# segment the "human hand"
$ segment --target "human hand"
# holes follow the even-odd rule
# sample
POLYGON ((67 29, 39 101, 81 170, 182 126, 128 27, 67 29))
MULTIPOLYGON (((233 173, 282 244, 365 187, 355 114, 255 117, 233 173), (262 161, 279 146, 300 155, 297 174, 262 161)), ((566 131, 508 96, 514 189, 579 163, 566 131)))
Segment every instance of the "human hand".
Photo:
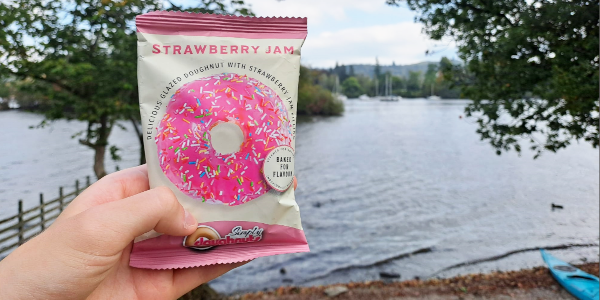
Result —
MULTIPOLYGON (((129 267, 129 258, 134 238, 153 229, 160 233, 176 236, 185 236, 193 233, 198 224, 193 216, 186 213, 172 192, 167 187, 160 187, 149 190, 147 168, 143 165, 106 176, 88 188, 72 202, 48 229, 18 248, 0 262, 0 299, 175 299, 201 284, 209 281, 244 263, 211 265, 202 267, 171 270, 158 270, 140 269, 129 267)), ((294 177, 294 189, 297 183, 294 177)))

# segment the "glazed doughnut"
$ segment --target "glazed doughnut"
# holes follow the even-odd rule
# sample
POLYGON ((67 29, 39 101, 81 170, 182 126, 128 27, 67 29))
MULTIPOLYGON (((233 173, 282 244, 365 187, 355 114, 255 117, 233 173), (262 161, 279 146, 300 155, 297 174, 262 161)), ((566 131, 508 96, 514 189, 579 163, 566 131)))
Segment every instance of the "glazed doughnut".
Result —
POLYGON ((261 169, 266 155, 273 149, 280 146, 290 146, 293 138, 287 110, 283 102, 273 90, 259 81, 248 76, 231 73, 224 73, 189 82, 175 92, 168 103, 165 114, 157 128, 156 142, 160 166, 164 174, 180 190, 189 196, 203 202, 236 205, 242 204, 257 198, 270 189, 265 182, 261 169))
POLYGON ((196 231, 188 236, 186 236, 183 242, 184 247, 185 246, 190 247, 196 246, 196 241, 200 238, 204 238, 210 240, 216 240, 220 239, 220 237, 218 233, 212 228, 207 226, 202 226, 201 224, 196 230, 196 231))

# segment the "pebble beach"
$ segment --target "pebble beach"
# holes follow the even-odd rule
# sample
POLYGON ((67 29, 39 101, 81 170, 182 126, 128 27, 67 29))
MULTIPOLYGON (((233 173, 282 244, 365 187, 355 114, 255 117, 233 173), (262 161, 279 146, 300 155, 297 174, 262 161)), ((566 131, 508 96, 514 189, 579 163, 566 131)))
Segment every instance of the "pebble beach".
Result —
MULTIPOLYGON (((426 280, 414 279, 406 281, 376 281, 356 282, 335 285, 308 287, 282 287, 272 290, 253 293, 231 295, 228 300, 268 300, 272 299, 285 300, 302 300, 325 299, 354 300, 364 299, 373 300, 383 299, 406 300, 426 299, 435 300, 502 300, 506 299, 525 300, 541 299, 572 300, 576 299, 563 289, 554 279, 546 267, 537 267, 532 269, 504 272, 494 272, 486 274, 473 274, 444 279, 432 279, 426 280)), ((599 272, 599 263, 587 263, 575 266, 586 272, 597 276, 599 272)))

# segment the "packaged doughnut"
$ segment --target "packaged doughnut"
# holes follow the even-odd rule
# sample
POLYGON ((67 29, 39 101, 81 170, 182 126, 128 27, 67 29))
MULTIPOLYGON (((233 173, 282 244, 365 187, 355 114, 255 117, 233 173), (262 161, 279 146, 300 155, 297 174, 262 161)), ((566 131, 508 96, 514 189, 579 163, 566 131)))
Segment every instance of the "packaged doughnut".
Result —
POLYGON ((180 268, 244 261, 263 256, 309 251, 293 189, 297 91, 300 65, 300 50, 306 36, 307 18, 259 18, 160 11, 137 16, 139 96, 150 187, 166 186, 173 191, 184 208, 195 216, 199 223, 196 232, 186 237, 176 237, 150 232, 135 239, 130 259, 130 266, 157 269, 180 268))

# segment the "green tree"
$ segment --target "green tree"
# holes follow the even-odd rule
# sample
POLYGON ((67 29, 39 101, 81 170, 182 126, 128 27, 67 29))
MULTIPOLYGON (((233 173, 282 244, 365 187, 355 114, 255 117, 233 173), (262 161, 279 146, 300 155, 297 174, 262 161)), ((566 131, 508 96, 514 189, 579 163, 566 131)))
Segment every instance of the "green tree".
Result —
POLYGON ((356 98, 365 93, 364 92, 364 91, 356 77, 348 77, 347 79, 343 81, 342 86, 342 90, 345 95, 350 98, 356 98))
POLYGON ((338 66, 336 62, 335 72, 338 76, 340 81, 344 81, 347 77, 348 79, 347 67, 344 65, 343 64, 338 66))
POLYGON ((375 96, 375 91, 374 80, 370 77, 365 76, 365 75, 360 74, 355 76, 359 84, 364 92, 369 96, 375 96))
POLYGON ((438 65, 436 64, 429 64, 426 72, 424 76, 423 85, 423 90, 422 92, 423 96, 431 96, 432 90, 435 87, 436 79, 438 71, 438 65))
MULTIPOLYGON (((461 98, 460 90, 455 83, 447 79, 445 74, 452 71, 455 68, 459 69, 463 67, 459 65, 454 66, 450 60, 446 57, 442 57, 439 64, 439 70, 438 75, 436 79, 435 90, 435 94, 443 98, 456 99, 461 98)), ((449 75, 452 76, 452 74, 449 75)))
POLYGON ((374 69, 374 77, 377 79, 381 78, 382 74, 381 66, 380 65, 377 56, 376 58, 376 63, 374 69))
MULTIPOLYGON (((134 20, 136 15, 152 10, 162 9, 162 0, 147 1, 137 0, 121 1, 101 0, 46 1, 42 0, 18 1, 0 1, 0 77, 12 76, 30 84, 22 85, 23 91, 42 97, 49 104, 44 113, 46 118, 39 126, 58 119, 75 119, 87 122, 87 129, 77 134, 79 143, 94 149, 94 172, 99 179, 105 175, 104 160, 111 132, 119 120, 129 120, 134 126, 142 149, 142 135, 139 126, 139 115, 136 68, 137 58, 134 20)), ((197 7, 186 10, 197 12, 251 14, 242 1, 200 0, 197 7)), ((110 147, 113 157, 118 158, 115 147, 110 147)), ((141 150, 141 162, 145 161, 141 150)), ((182 7, 172 7, 181 11, 182 7)))
MULTIPOLYGON (((554 152, 567 146, 574 140, 586 140, 596 149, 599 142, 598 124, 599 120, 599 54, 599 18, 598 1, 579 0, 569 1, 520 1, 506 0, 490 1, 468 0, 406 0, 409 7, 418 13, 417 20, 425 25, 425 32, 436 41, 448 36, 457 42, 459 55, 465 63, 465 68, 454 68, 445 74, 445 78, 459 82, 463 96, 475 100, 466 109, 467 116, 475 117, 479 126, 478 132, 483 140, 488 140, 498 153, 512 149, 520 153, 522 142, 529 143, 537 158, 544 150, 554 152)), ((388 4, 397 5, 402 1, 387 0, 388 4)))
MULTIPOLYGON (((342 102, 334 98, 331 92, 324 87, 314 83, 321 81, 324 73, 317 75, 319 71, 311 70, 301 65, 300 72, 297 111, 299 115, 340 115, 344 112, 344 107, 342 102)), ((333 79, 335 74, 330 77, 333 79)))
POLYGON ((417 71, 409 71, 409 76, 406 83, 406 87, 408 94, 408 96, 412 97, 416 97, 420 96, 421 90, 422 85, 421 72, 417 71))
POLYGON ((406 93, 406 81, 403 77, 393 76, 392 77, 392 94, 397 95, 405 95, 406 93))

